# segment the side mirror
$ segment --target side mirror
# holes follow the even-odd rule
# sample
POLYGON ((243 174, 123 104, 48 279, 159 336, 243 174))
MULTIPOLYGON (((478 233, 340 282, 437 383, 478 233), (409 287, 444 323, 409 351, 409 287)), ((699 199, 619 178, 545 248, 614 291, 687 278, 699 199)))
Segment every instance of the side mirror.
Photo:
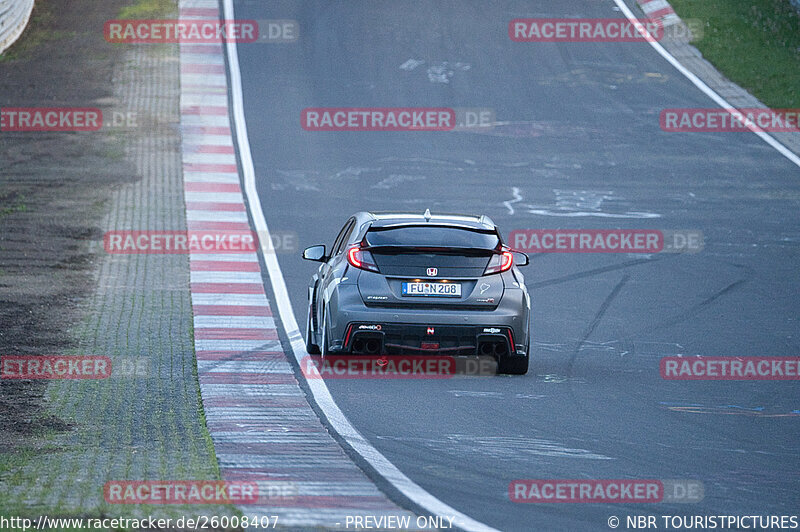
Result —
POLYGON ((325 262, 327 258, 326 255, 326 245, 317 245, 304 249, 302 256, 303 259, 312 261, 321 262, 325 262))
POLYGON ((530 264, 529 256, 525 253, 520 251, 512 250, 514 258, 514 263, 518 266, 526 266, 530 264))

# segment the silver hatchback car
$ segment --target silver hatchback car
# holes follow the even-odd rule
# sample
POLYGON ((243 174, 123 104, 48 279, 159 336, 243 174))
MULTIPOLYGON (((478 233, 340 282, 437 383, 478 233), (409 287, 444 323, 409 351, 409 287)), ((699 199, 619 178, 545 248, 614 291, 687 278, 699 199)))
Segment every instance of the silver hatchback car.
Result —
POLYGON ((424 214, 359 212, 347 220, 329 251, 324 245, 311 246, 303 252, 303 259, 321 262, 308 287, 307 351, 312 354, 411 355, 491 356, 497 359, 498 373, 523 374, 527 373, 530 350, 530 299, 523 276, 517 267, 529 264, 528 256, 505 245, 495 224, 487 216, 433 215, 428 210, 424 214))

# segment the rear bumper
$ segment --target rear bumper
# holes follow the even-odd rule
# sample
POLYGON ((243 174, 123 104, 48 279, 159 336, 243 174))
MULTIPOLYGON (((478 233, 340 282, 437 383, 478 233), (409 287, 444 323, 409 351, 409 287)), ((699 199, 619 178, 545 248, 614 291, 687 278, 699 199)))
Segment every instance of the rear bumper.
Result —
POLYGON ((357 292, 350 297, 349 291, 340 286, 329 309, 329 333, 331 351, 342 353, 424 355, 463 355, 526 356, 529 343, 529 311, 526 294, 521 290, 507 290, 502 300, 495 309, 488 311, 366 307, 357 292), (491 344, 492 352, 488 352, 484 344, 491 344))
POLYGON ((464 356, 469 355, 502 356, 518 354, 525 355, 525 346, 516 346, 513 331, 510 327, 446 325, 425 325, 401 323, 356 323, 348 324, 340 351, 354 354, 417 355, 430 354, 464 356))

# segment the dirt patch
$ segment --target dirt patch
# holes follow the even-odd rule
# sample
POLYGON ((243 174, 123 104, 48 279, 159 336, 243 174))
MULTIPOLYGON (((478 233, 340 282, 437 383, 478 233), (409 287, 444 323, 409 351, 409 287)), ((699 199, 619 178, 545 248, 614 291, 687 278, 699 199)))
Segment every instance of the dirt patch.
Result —
MULTIPOLYGON (((0 355, 35 355, 62 354, 75 347, 69 331, 81 318, 93 286, 93 269, 98 248, 89 244, 102 239, 103 230, 99 226, 112 188, 135 180, 135 171, 120 155, 121 138, 113 130, 82 133, 0 132, 0 355)), ((123 7, 132 2, 120 0, 38 0, 27 32, 0 62, 0 106, 23 107, 98 107, 106 114, 113 110, 112 75, 115 63, 120 60, 122 48, 104 42, 102 31, 104 21, 115 18, 123 7)), ((48 432, 69 430, 69 425, 47 414, 43 406, 44 381, 0 381, 0 446, 6 453, 31 443, 27 437, 48 432)))

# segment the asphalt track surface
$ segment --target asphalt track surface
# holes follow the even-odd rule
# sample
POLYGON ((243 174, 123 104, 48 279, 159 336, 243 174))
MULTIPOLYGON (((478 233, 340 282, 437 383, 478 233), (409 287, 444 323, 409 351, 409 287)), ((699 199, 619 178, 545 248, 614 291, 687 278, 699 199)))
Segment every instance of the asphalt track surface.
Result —
MULTIPOLYGON (((661 380, 659 358, 676 354, 735 356, 797 355, 800 278, 800 169, 751 133, 664 133, 657 119, 663 107, 714 107, 713 103, 645 43, 515 43, 506 34, 509 20, 520 17, 620 17, 612 1, 435 2, 234 2, 237 19, 295 19, 301 24, 298 43, 239 45, 244 101, 259 193, 271 232, 296 232, 300 247, 331 242, 347 217, 360 209, 485 213, 507 234, 513 229, 578 228, 697 229, 705 234, 705 250, 695 254, 539 254, 524 271, 532 299, 532 358, 529 375, 425 380, 330 380, 330 393, 355 427, 405 474, 436 497, 469 516, 500 530, 608 530, 608 516, 647 515, 778 515, 796 512, 800 481, 800 397, 796 382, 689 382, 661 380), (490 132, 304 132, 299 115, 306 107, 475 107, 492 109, 501 124, 490 132), (694 504, 520 504, 509 501, 508 482, 523 479, 697 479, 705 485, 705 500, 694 504), (410 59, 425 62, 412 69, 399 68, 410 59), (439 66, 452 73, 443 84, 439 66)), ((307 282, 317 267, 295 253, 278 255, 298 323, 305 324, 307 282)))

